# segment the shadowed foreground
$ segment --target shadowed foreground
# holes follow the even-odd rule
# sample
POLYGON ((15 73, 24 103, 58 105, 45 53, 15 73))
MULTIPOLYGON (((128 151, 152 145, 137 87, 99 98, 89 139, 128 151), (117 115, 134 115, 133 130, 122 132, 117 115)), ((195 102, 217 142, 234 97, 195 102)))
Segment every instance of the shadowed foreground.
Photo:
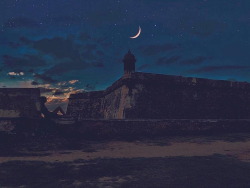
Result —
POLYGON ((148 158, 118 159, 99 159, 87 161, 85 160, 78 160, 71 162, 54 163, 22 161, 15 161, 4 163, 0 165, 0 178, 1 186, 14 187, 20 186, 25 187, 214 187, 250 187, 250 164, 245 162, 241 162, 235 159, 220 155, 214 155, 205 157, 182 157, 148 158))
POLYGON ((0 165, 0 187, 87 187, 175 187, 205 188, 238 187, 250 187, 250 134, 234 134, 215 136, 168 137, 153 139, 127 140, 109 140, 97 141, 57 139, 50 138, 38 140, 31 140, 22 143, 13 142, 5 143, 1 142, 0 165))

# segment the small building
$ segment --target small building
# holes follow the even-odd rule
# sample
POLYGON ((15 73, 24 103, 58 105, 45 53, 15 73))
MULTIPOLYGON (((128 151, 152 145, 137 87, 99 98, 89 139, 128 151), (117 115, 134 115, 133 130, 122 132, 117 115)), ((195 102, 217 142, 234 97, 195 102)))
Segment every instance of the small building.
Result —
POLYGON ((41 112, 40 99, 40 90, 37 88, 0 88, 0 118, 13 118, 24 117, 35 118, 40 117, 41 112))
POLYGON ((80 93, 70 95, 67 111, 67 115, 71 116, 77 119, 164 119, 250 119, 250 83, 244 82, 237 82, 188 77, 138 72, 135 71, 135 66, 136 58, 130 51, 124 57, 124 75, 110 86, 106 90, 80 93))

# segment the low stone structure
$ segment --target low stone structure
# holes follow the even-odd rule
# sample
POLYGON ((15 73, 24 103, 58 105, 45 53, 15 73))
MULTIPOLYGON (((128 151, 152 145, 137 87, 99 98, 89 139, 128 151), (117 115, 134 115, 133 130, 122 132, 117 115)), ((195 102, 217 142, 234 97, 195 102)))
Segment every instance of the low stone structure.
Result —
POLYGON ((103 120, 98 120, 84 120, 76 122, 74 126, 64 125, 60 125, 60 131, 65 137, 83 139, 94 139, 92 140, 101 139, 128 139, 149 138, 162 136, 199 135, 219 135, 227 133, 245 133, 250 132, 250 120, 227 120, 223 119, 221 120, 195 119, 197 120, 189 119, 176 119, 160 120, 162 119, 154 120, 103 120))
POLYGON ((0 91, 0 118, 13 118, 24 117, 35 118, 40 117, 41 113, 40 100, 40 90, 37 88, 1 88, 0 91))
POLYGON ((124 58, 124 75, 111 86, 103 91, 98 91, 73 94, 70 97, 67 111, 67 115, 74 117, 79 120, 84 119, 250 119, 250 84, 246 82, 237 82, 188 77, 146 73, 139 72, 135 72, 135 56, 129 51, 124 58))

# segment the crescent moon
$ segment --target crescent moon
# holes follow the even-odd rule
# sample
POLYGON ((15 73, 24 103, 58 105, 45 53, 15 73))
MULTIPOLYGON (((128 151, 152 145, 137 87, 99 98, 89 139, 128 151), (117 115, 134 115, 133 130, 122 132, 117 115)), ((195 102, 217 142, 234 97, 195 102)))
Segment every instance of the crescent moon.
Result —
POLYGON ((129 38, 134 39, 138 37, 139 37, 139 36, 141 33, 141 27, 139 25, 139 30, 137 34, 134 36, 129 38))

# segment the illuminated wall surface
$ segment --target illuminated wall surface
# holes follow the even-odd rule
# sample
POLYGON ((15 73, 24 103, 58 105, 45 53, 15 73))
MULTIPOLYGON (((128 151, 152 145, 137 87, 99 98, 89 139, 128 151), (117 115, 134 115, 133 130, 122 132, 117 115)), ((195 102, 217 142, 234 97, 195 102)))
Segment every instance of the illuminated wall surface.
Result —
POLYGON ((70 96, 67 114, 81 119, 91 118, 108 119, 167 119, 169 118, 178 119, 242 119, 250 117, 250 84, 246 82, 239 82, 216 80, 197 78, 176 76, 136 72, 129 75, 125 75, 104 91, 89 92, 76 94, 70 96))

